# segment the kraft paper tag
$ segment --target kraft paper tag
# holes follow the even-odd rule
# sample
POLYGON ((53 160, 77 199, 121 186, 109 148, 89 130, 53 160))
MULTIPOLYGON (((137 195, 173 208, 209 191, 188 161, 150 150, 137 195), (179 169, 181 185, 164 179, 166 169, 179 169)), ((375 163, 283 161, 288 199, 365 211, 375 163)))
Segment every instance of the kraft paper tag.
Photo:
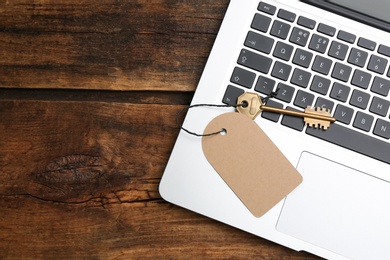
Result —
POLYGON ((255 217, 260 217, 273 207, 285 197, 302 182, 302 177, 294 167, 254 121, 248 117, 239 113, 232 113, 221 114, 212 120, 205 129, 204 133, 218 132, 222 129, 226 129, 226 133, 203 137, 202 142, 203 151, 208 161, 243 203, 255 217))

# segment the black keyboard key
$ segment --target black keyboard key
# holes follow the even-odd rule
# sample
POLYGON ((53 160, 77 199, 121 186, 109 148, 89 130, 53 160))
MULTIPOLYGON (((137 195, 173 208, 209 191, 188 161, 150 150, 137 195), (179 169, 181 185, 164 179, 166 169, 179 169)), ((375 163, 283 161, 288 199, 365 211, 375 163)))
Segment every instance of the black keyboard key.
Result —
POLYGON ((369 40, 365 38, 359 38, 357 45, 361 47, 369 50, 374 51, 376 47, 376 43, 373 41, 369 40))
POLYGON ((346 44, 341 43, 334 41, 333 41, 329 50, 328 55, 335 58, 340 60, 344 60, 347 54, 349 48, 348 47, 346 44))
POLYGON ((255 16, 252 22, 251 27, 254 29, 258 30, 262 32, 267 32, 269 28, 271 22, 271 18, 270 17, 259 14, 255 14, 255 16))
POLYGON ((388 113, 390 105, 390 101, 378 97, 374 97, 371 103, 370 108, 370 112, 374 113, 381 116, 385 117, 388 113))
POLYGON ((307 28, 310 29, 314 29, 316 25, 316 21, 313 20, 305 17, 304 16, 300 16, 298 19, 297 24, 307 28))
POLYGON ((271 94, 273 90, 275 85, 275 81, 266 77, 262 76, 261 75, 258 79, 258 80, 255 87, 255 91, 259 92, 265 95, 267 95, 271 94))
POLYGON ((292 98, 294 94, 295 90, 294 88, 288 85, 281 83, 279 83, 277 87, 278 90, 276 98, 280 100, 288 103, 291 102, 292 98))
POLYGON ((264 53, 268 54, 270 53, 274 43, 274 40, 266 36, 252 32, 250 31, 247 36, 244 44, 248 47, 259 51, 264 53))
POLYGON ((290 42, 294 43, 303 47, 306 46, 307 43, 310 35, 311 34, 307 31, 297 27, 294 27, 291 35, 289 41, 290 39, 290 42))
POLYGON ((359 132, 345 127, 335 123, 325 131, 318 129, 311 128, 307 128, 306 133, 310 135, 332 143, 359 153, 381 161, 390 164, 390 143, 386 142, 359 132))
POLYGON ((352 108, 344 106, 339 104, 340 105, 337 105, 334 115, 333 115, 335 119, 339 122, 341 122, 348 125, 351 121, 354 113, 354 111, 352 108))
MULTIPOLYGON (((264 112, 262 112, 261 115, 261 117, 269 120, 274 122, 278 122, 280 117, 280 113, 264 112)), ((283 108, 283 104, 280 103, 270 99, 271 100, 268 100, 266 105, 271 107, 282 108, 283 108)))
POLYGON ((348 86, 335 82, 333 85, 330 95, 330 97, 337 100, 342 102, 346 102, 347 100, 351 89, 348 86))
POLYGON ((334 36, 336 32, 336 28, 333 27, 322 23, 320 23, 317 29, 317 31, 325 34, 330 36, 334 36))
POLYGON ((230 85, 228 86, 222 101, 223 103, 228 105, 232 105, 232 106, 237 104, 237 100, 239 96, 243 94, 245 91, 242 89, 230 85))
POLYGON ((348 82, 349 79, 352 71, 352 68, 348 66, 341 63, 337 62, 334 67, 332 74, 332 77, 339 80, 344 82, 348 82))
POLYGON ((276 61, 273 69, 271 75, 276 78, 286 81, 289 78, 292 68, 290 65, 277 61, 276 61))
POLYGON ((331 68, 332 64, 332 60, 326 58, 321 56, 316 56, 316 57, 312 66, 312 70, 313 70, 322 74, 327 75, 329 72, 331 68))
POLYGON ((365 113, 358 111, 360 112, 357 112, 353 125, 354 127, 364 131, 369 132, 372 126, 374 119, 374 117, 365 113))
POLYGON ((315 76, 312 82, 310 89, 315 92, 324 95, 326 95, 330 87, 331 80, 318 76, 315 76))
POLYGON ((325 37, 321 36, 317 34, 314 34, 310 42, 309 47, 310 49, 321 53, 325 53, 326 50, 329 43, 329 39, 325 37))
POLYGON ((254 73, 238 67, 237 66, 234 70, 230 80, 231 82, 250 89, 253 85, 256 77, 256 74, 254 73))
POLYGON ((350 100, 350 104, 354 106, 362 109, 366 109, 368 105, 370 99, 370 95, 368 93, 360 91, 361 90, 354 90, 352 94, 352 96, 350 100))
POLYGON ((280 9, 277 16, 280 18, 289 22, 294 22, 296 18, 296 14, 286 10, 282 9, 280 9))
POLYGON ((241 52, 237 62, 239 64, 244 66, 255 70, 266 74, 269 72, 272 63, 272 59, 250 51, 248 50, 243 49, 241 52))
POLYGON ((348 63, 353 64, 360 67, 364 67, 365 64, 368 56, 368 53, 364 51, 354 48, 352 48, 348 59, 348 63))
POLYGON ((345 31, 340 30, 337 36, 337 38, 341 40, 352 44, 354 43, 356 39, 356 35, 349 33, 345 31))
MULTIPOLYGON (((298 131, 303 131, 305 125, 304 120, 303 118, 294 116, 284 115, 283 116, 281 123, 283 125, 298 131)), ((285 108, 288 110, 299 111, 290 107, 285 108)))
POLYGON ((258 6, 258 10, 266 13, 272 15, 274 15, 276 11, 276 7, 272 5, 262 2, 260 2, 258 6))
POLYGON ((308 106, 312 106, 314 99, 314 95, 310 93, 300 90, 298 90, 297 94, 294 101, 294 105, 304 109, 308 106))
POLYGON ((368 73, 360 70, 356 69, 352 78, 351 83, 351 84, 359 87, 365 89, 367 89, 371 80, 372 75, 368 73))
POLYGON ((271 29, 271 30, 270 34, 281 39, 286 39, 291 27, 290 25, 277 20, 275 20, 271 29))
POLYGON ((378 53, 379 53, 386 56, 390 57, 390 47, 385 45, 380 45, 378 49, 378 53))
POLYGON ((376 135, 382 137, 386 139, 390 139, 390 122, 380 119, 378 119, 375 125, 373 132, 376 135))
POLYGON ((301 66, 305 68, 308 68, 310 65, 313 55, 312 53, 306 51, 301 49, 297 49, 293 58, 293 63, 297 65, 301 66))
POLYGON ((291 79, 291 83, 292 83, 298 86, 305 88, 307 87, 311 78, 311 73, 310 73, 307 71, 306 71, 296 68, 291 79))
POLYGON ((388 63, 388 60, 384 58, 380 57, 376 55, 372 55, 369 62, 368 66, 368 70, 381 74, 383 74, 384 73, 388 63))
POLYGON ((321 97, 317 98, 315 106, 316 107, 320 107, 324 109, 326 109, 332 111, 334 106, 334 102, 331 101, 327 99, 325 99, 321 97))
POLYGON ((390 81, 379 77, 375 77, 371 88, 371 91, 375 93, 379 94, 383 96, 387 96, 389 94, 390 86, 390 81))
POLYGON ((293 52, 293 46, 287 44, 282 42, 278 42, 276 45, 275 49, 273 53, 274 56, 281 59, 288 61, 291 57, 293 52))

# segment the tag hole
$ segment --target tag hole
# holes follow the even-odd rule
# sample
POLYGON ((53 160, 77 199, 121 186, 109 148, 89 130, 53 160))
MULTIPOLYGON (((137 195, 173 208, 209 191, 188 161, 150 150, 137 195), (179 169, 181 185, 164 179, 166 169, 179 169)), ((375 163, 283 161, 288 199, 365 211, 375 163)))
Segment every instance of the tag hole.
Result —
POLYGON ((245 99, 243 102, 242 100, 242 106, 243 108, 247 108, 249 104, 245 99))
POLYGON ((221 129, 220 133, 223 137, 224 136, 227 134, 227 131, 224 127, 223 129, 221 129))

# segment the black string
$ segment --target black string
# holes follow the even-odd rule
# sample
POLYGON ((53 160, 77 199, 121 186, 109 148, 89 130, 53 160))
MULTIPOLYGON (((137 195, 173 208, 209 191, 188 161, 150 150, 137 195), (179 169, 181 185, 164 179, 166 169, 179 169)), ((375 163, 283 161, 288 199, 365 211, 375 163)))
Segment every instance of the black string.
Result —
POLYGON ((225 105, 205 104, 201 104, 191 105, 186 107, 182 109, 177 113, 176 120, 177 125, 183 130, 189 134, 199 137, 204 137, 216 135, 224 133, 226 133, 226 129, 222 129, 219 131, 212 133, 204 134, 200 134, 193 132, 192 132, 185 128, 183 126, 179 121, 179 117, 183 112, 192 108, 201 107, 210 107, 227 108, 231 107, 232 108, 236 108, 240 106, 244 106, 248 104, 241 103, 243 104, 229 105, 225 105))
MULTIPOLYGON (((188 106, 182 109, 177 113, 176 118, 176 122, 179 127, 183 130, 189 134, 199 137, 204 137, 216 135, 225 133, 228 131, 227 130, 223 128, 219 131, 213 133, 203 134, 199 134, 188 130, 188 129, 184 128, 182 124, 179 121, 179 117, 183 112, 192 108, 201 107, 212 107, 223 108, 227 108, 231 107, 232 108, 236 108, 240 106, 245 107, 249 104, 245 102, 244 102, 240 104, 230 105, 226 105, 206 104, 197 104, 188 106)), ((266 104, 270 98, 273 98, 277 96, 279 89, 278 87, 275 92, 271 92, 270 94, 265 97, 261 99, 264 104, 266 104)))

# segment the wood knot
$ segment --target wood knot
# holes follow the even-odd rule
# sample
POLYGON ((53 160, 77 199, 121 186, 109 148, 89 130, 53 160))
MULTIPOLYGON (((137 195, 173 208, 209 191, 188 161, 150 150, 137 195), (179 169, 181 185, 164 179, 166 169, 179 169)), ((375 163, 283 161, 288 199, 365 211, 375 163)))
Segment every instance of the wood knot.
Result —
POLYGON ((99 177, 103 174, 103 167, 99 161, 99 157, 86 155, 71 155, 69 156, 61 157, 47 164, 45 171, 40 173, 36 174, 35 179, 37 182, 46 184, 51 185, 80 185, 97 181, 99 177))

